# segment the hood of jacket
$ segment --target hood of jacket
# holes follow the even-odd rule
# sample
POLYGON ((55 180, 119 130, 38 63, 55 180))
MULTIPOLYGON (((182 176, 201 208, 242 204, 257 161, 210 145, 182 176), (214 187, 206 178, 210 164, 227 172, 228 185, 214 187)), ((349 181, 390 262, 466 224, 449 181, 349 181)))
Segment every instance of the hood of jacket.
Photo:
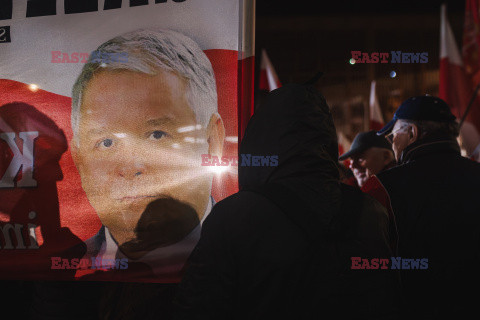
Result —
POLYGON ((324 97, 312 86, 292 84, 280 88, 270 93, 264 104, 259 107, 249 122, 240 146, 239 169, 239 180, 240 188, 253 187, 290 178, 313 178, 323 180, 339 180, 339 173, 337 164, 338 152, 338 146, 336 133, 331 114, 324 97), (267 157, 275 156, 278 160, 278 165, 267 164, 255 166, 246 162, 245 158, 254 156, 267 157))
POLYGON ((256 188, 269 183, 278 183, 288 188, 295 199, 317 213, 324 211, 329 213, 321 215, 327 222, 338 208, 341 195, 339 183, 339 171, 337 163, 338 155, 338 143, 333 119, 325 99, 312 85, 293 84, 284 86, 271 92, 263 105, 259 106, 249 122, 240 145, 239 168, 239 180, 240 190, 256 188), (244 162, 242 158, 255 156, 266 157, 274 157, 278 158, 277 165, 265 165, 255 166, 244 162))

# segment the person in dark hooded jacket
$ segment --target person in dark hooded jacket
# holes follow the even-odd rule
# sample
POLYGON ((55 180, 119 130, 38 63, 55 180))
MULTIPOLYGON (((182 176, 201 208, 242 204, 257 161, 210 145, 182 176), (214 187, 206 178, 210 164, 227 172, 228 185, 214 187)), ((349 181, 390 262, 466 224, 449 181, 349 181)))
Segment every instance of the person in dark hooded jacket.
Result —
POLYGON ((358 319, 394 319, 396 311, 396 276, 387 270, 352 270, 352 257, 375 258, 390 258, 388 239, 388 217, 385 209, 371 197, 354 188, 339 183, 337 136, 328 105, 322 95, 311 85, 287 85, 270 93, 266 101, 253 116, 248 125, 240 147, 240 159, 255 156, 278 158, 278 163, 260 166, 239 162, 239 192, 217 203, 203 225, 201 238, 190 257, 175 301, 177 319, 273 319, 277 318, 306 319, 340 319, 354 317, 358 319))

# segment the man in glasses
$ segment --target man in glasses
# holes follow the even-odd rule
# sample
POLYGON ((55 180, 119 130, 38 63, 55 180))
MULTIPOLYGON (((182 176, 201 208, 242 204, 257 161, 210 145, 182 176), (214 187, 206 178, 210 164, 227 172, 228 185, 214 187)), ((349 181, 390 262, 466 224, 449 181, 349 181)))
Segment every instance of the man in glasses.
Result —
POLYGON ((391 146, 385 138, 377 135, 375 131, 360 132, 355 138, 349 151, 348 151, 338 158, 341 162, 349 157, 351 160, 350 167, 356 179, 358 186, 362 188, 370 177, 379 173, 395 165, 394 157, 391 146))
POLYGON ((441 99, 431 96, 420 96, 410 98, 403 102, 394 114, 393 120, 376 134, 386 135, 391 142, 399 166, 379 174, 378 178, 389 193, 398 229, 398 255, 403 259, 410 259, 396 267, 401 270, 403 286, 403 316, 410 318, 435 319, 441 316, 461 318, 473 312, 474 297, 471 293, 480 284, 480 274, 477 269, 480 262, 480 203, 478 199, 480 195, 480 164, 461 156, 457 138, 459 131, 457 122, 448 105, 441 99), (428 258, 428 266, 418 269, 418 261, 428 258))

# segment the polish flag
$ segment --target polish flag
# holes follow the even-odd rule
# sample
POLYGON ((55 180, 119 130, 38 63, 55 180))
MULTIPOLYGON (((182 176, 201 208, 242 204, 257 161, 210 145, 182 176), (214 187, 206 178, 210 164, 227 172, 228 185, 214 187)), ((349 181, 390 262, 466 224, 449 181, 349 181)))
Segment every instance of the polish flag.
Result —
POLYGON ((370 130, 375 130, 377 131, 384 127, 384 123, 385 125, 383 118, 378 100, 378 98, 376 94, 376 81, 372 81, 371 85, 370 98, 369 104, 370 112, 370 122, 369 126, 370 130))
POLYGON ((468 104, 472 92, 469 80, 465 72, 461 56, 456 44, 452 30, 446 16, 446 9, 445 5, 441 5, 440 56, 440 75, 439 96, 449 104, 457 118, 461 118, 468 104))
MULTIPOLYGON (((462 58, 456 44, 452 30, 446 16, 446 7, 442 4, 441 9, 440 51, 440 75, 439 96, 449 104, 455 116, 460 120, 463 116, 473 93, 474 86, 471 78, 467 75, 462 58)), ((477 99, 472 106, 470 111, 466 119, 465 128, 470 127, 467 123, 471 123, 477 132, 480 131, 480 107, 477 99)), ((480 141, 465 143, 472 140, 463 138, 464 135, 461 131, 462 145, 466 150, 470 157, 480 141)))
POLYGON ((272 91, 282 86, 276 72, 267 54, 265 49, 262 49, 262 53, 260 70, 259 89, 264 90, 272 91))

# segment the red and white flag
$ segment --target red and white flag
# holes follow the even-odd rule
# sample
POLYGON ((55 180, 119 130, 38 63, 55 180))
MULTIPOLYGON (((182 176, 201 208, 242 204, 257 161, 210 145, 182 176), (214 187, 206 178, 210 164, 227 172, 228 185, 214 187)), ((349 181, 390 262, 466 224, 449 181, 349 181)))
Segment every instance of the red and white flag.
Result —
POLYGON ((449 23, 446 17, 446 6, 442 4, 441 11, 440 49, 440 75, 439 96, 444 100, 452 107, 452 111, 456 116, 457 118, 461 118, 470 98, 471 87, 465 72, 462 59, 459 51, 457 47, 453 33, 449 23))
POLYGON ((276 72, 267 54, 265 49, 262 49, 262 53, 260 71, 259 90, 265 90, 272 91, 282 86, 276 72))
MULTIPOLYGON (((471 78, 467 75, 462 57, 457 47, 452 30, 446 16, 446 7, 442 4, 441 11, 440 50, 440 77, 439 96, 449 104, 454 114, 457 118, 461 119, 464 114, 473 93, 474 86, 471 78)), ((476 98, 466 119, 466 123, 469 122, 478 131, 480 131, 480 106, 476 98)), ((471 141, 471 139, 462 139, 463 145, 467 152, 470 157, 480 141, 471 141)), ((468 124, 464 127, 471 127, 468 124)))
POLYGON ((370 112, 370 122, 369 126, 370 130, 375 130, 377 131, 381 129, 384 125, 385 124, 383 118, 378 100, 378 98, 376 94, 376 81, 372 81, 371 85, 370 98, 369 104, 370 112))

